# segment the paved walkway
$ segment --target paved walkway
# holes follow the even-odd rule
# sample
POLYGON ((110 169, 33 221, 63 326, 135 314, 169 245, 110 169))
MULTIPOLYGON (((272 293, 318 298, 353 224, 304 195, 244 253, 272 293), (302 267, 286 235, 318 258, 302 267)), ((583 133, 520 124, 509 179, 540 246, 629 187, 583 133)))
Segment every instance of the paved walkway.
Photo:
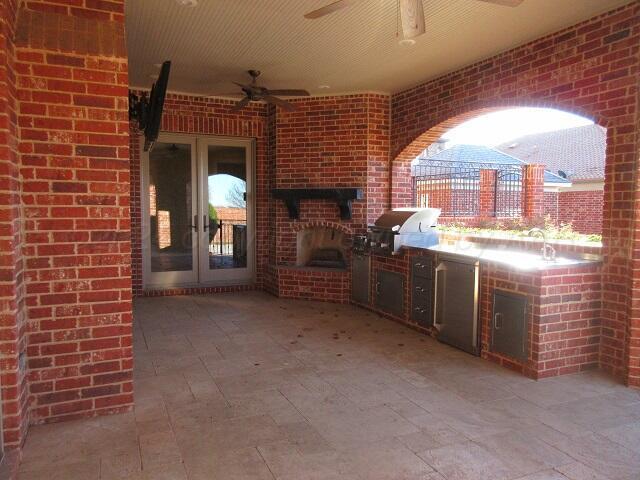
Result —
POLYGON ((443 480, 638 480, 640 476, 640 392, 627 389, 597 372, 535 382, 437 342, 418 333, 355 307, 281 300, 258 292, 207 296, 138 299, 135 304, 135 413, 30 428, 19 480, 243 480, 247 479, 320 480, 443 480))

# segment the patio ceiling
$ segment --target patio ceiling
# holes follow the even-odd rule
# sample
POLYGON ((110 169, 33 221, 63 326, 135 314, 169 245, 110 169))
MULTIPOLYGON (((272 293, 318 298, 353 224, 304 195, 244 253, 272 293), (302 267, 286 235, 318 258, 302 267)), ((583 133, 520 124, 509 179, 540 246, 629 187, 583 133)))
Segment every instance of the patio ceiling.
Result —
POLYGON ((314 94, 331 94, 361 91, 395 92, 574 24, 600 13, 630 2, 625 0, 526 0, 517 8, 502 7, 474 0, 424 0, 427 33, 412 46, 400 46, 396 34, 397 0, 366 0, 317 20, 306 20, 302 15, 332 0, 200 0, 196 7, 180 6, 177 0, 137 0, 127 2, 126 13, 130 76, 130 85, 147 89, 158 72, 157 64, 169 58, 173 63, 170 91, 226 96, 237 91, 230 82, 247 80, 246 69, 253 68, 264 71, 260 81, 272 88, 305 88, 314 94))

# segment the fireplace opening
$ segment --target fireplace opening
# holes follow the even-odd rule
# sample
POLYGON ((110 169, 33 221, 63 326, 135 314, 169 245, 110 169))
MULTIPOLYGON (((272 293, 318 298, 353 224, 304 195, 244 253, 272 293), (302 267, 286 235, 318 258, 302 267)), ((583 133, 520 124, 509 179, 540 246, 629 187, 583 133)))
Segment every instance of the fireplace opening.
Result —
POLYGON ((315 267, 335 269, 345 269, 347 266, 344 243, 345 239, 343 232, 329 227, 312 227, 297 232, 297 260, 296 265, 303 267, 315 267))

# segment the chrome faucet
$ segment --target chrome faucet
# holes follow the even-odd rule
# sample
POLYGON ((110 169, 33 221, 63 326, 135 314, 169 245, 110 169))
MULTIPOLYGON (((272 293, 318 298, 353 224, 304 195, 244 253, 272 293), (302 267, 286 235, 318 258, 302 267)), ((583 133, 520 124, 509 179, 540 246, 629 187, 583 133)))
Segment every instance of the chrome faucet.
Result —
POLYGON ((541 236, 543 240, 543 247, 541 250, 542 256, 545 261, 555 261, 556 257, 556 251, 552 246, 548 244, 545 233, 542 229, 538 228, 533 228, 528 232, 528 236, 533 237, 537 234, 541 236))

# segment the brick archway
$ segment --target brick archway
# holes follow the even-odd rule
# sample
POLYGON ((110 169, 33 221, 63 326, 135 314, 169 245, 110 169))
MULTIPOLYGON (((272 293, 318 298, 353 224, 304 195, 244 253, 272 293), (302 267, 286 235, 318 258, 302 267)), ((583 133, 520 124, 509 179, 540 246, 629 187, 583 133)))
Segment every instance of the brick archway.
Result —
POLYGON ((418 156, 430 145, 436 141, 448 131, 470 120, 493 112, 521 108, 541 108, 574 114, 586 118, 603 127, 607 128, 608 120, 594 117, 591 113, 578 108, 564 106, 548 102, 532 102, 524 99, 520 102, 500 103, 482 106, 476 106, 472 105, 462 113, 456 112, 451 112, 451 116, 439 120, 431 127, 409 140, 405 139, 406 144, 400 143, 392 153, 391 178, 392 178, 391 197, 393 208, 406 207, 411 206, 411 193, 409 179, 411 171, 411 162, 418 156))
POLYGON ((564 30, 396 94, 391 99, 392 127, 391 135, 392 207, 407 206, 411 196, 401 179, 410 173, 408 167, 413 156, 448 129, 472 117, 498 109, 521 106, 550 107, 586 116, 607 129, 607 143, 603 219, 603 277, 601 297, 593 299, 601 305, 601 331, 600 366, 631 384, 640 387, 640 281, 640 242, 636 232, 640 226, 640 183, 638 177, 640 144, 637 117, 639 110, 637 74, 640 63, 640 2, 635 2, 564 30))

